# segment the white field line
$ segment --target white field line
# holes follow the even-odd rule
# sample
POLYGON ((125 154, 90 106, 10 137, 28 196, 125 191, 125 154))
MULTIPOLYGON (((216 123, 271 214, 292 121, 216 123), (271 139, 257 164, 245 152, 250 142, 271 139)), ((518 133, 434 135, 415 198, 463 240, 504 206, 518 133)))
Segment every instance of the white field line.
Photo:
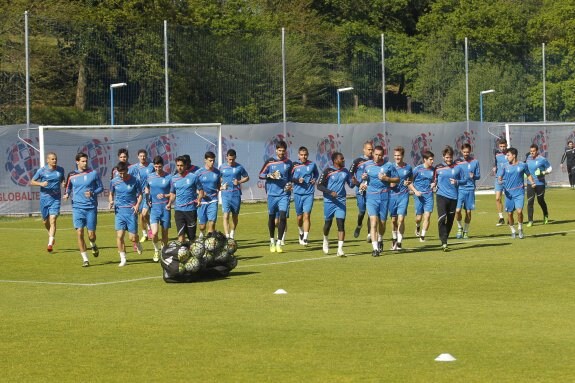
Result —
MULTIPOLYGON (((76 286, 89 287, 129 283, 161 278, 161 276, 152 276, 140 278, 106 282, 90 283, 77 283, 59 282, 37 281, 15 280, 0 280, 0 283, 40 284, 49 285, 55 285, 76 286)), ((257 264, 243 265, 239 265, 235 268, 237 269, 272 266, 282 265, 312 261, 318 261, 336 258, 339 258, 335 255, 330 256, 326 256, 285 261, 257 264)), ((496 237, 494 238, 490 238, 472 239, 461 241, 450 242, 450 244, 461 244, 472 243, 489 242, 512 239, 509 237, 496 237)), ((564 234, 572 232, 575 232, 575 229, 561 231, 542 233, 538 233, 533 236, 564 234)), ((359 255, 355 253, 347 253, 346 255, 352 256, 359 255)), ((404 248, 404 250, 417 250, 417 248, 404 248)), ((452 253, 455 253, 456 249, 452 249, 452 253)), ((439 244, 437 245, 439 252, 439 244)), ((526 238, 530 237, 528 234, 526 238)))

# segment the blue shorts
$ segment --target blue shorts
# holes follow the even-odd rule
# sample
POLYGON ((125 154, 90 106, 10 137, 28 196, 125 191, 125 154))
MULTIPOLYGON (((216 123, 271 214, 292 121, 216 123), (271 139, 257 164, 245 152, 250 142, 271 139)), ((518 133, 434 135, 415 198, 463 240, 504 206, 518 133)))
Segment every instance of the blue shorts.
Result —
POLYGON ((413 195, 415 211, 415 215, 423 215, 424 212, 430 213, 433 212, 434 206, 434 202, 433 193, 429 192, 421 195, 420 197, 413 195))
POLYGON ((520 189, 521 193, 511 193, 507 191, 505 191, 505 211, 508 212, 508 213, 518 209, 523 209, 525 196, 523 191, 524 190, 520 189))
POLYGON ((206 204, 202 203, 198 209, 198 223, 202 225, 206 224, 208 221, 217 222, 218 205, 217 200, 215 202, 207 203, 206 204))
POLYGON ((222 211, 225 213, 239 214, 240 210, 241 202, 241 194, 222 193, 222 211))
POLYGON ((382 221, 387 219, 388 212, 390 199, 388 193, 384 193, 382 194, 370 194, 366 199, 366 206, 369 217, 376 216, 382 221))
POLYGON ((268 215, 274 215, 280 211, 289 212, 289 206, 290 200, 289 195, 285 195, 275 196, 268 196, 268 215))
POLYGON ((142 193, 142 200, 139 206, 139 208, 138 213, 141 214, 144 208, 149 209, 150 209, 150 207, 149 202, 150 202, 149 198, 150 198, 149 194, 142 193))
POLYGON ((150 224, 159 224, 163 228, 168 230, 171 226, 171 211, 166 209, 164 204, 159 205, 154 205, 150 211, 150 224))
POLYGON ((40 209, 42 216, 43 220, 47 220, 50 215, 58 216, 60 213, 60 209, 61 203, 60 199, 57 199, 50 197, 41 198, 40 201, 40 209))
POLYGON ((503 190, 503 184, 500 184, 497 179, 497 177, 496 176, 495 185, 494 183, 494 188, 495 192, 502 192, 503 190))
POLYGON ((97 224, 97 208, 96 207, 87 209, 77 208, 73 208, 73 220, 74 228, 78 229, 86 227, 90 231, 95 231, 97 224))
POLYGON ((475 210, 475 194, 474 190, 465 190, 459 189, 458 194, 456 209, 461 209, 463 208, 468 211, 475 210))
POLYGON ((310 213, 313 207, 314 199, 314 194, 294 194, 294 200, 296 215, 300 216, 304 213, 310 213))
POLYGON ((132 208, 120 208, 116 209, 115 220, 115 231, 124 230, 130 232, 128 233, 136 234, 138 231, 137 216, 132 208))
POLYGON ((324 199, 324 220, 328 221, 329 220, 333 219, 333 217, 341 219, 345 219, 346 215, 346 201, 345 197, 343 198, 339 198, 335 200, 331 199, 324 199))
POLYGON ((365 192, 363 193, 359 193, 357 190, 356 192, 356 201, 358 209, 358 211, 360 214, 364 214, 366 210, 366 199, 365 192))
POLYGON ((407 215, 407 211, 409 202, 409 193, 403 193, 401 194, 391 194, 390 198, 389 207, 389 213, 390 217, 405 216, 407 215))

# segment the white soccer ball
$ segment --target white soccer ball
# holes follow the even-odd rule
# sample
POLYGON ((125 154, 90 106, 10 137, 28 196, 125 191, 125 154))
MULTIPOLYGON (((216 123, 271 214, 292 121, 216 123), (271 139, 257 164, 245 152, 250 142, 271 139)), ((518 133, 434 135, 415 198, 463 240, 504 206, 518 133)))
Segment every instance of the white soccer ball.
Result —
POLYGON ((191 244, 190 249, 189 249, 192 256, 197 258, 202 257, 205 252, 205 247, 203 242, 201 241, 196 241, 191 244))
POLYGON ((199 271, 201 268, 201 263, 199 259, 194 257, 191 257, 185 264, 185 270, 190 273, 194 273, 199 271))
POLYGON ((181 263, 183 263, 187 261, 190 256, 190 253, 188 248, 184 246, 181 246, 178 250, 178 258, 181 263))

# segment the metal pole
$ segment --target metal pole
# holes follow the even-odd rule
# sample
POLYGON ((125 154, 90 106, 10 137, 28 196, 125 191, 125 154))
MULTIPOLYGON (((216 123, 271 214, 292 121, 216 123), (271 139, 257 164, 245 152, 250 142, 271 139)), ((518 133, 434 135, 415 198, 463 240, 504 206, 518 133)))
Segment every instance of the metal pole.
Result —
POLYGON ((111 126, 114 126, 114 89, 111 85, 110 88, 110 109, 111 117, 110 122, 111 120, 111 126))
POLYGON ((480 122, 483 123, 483 93, 480 93, 480 122))
POLYGON ((165 122, 168 123, 170 122, 169 111, 169 86, 168 63, 168 29, 167 20, 164 20, 164 60, 165 82, 165 122))
POLYGON ((28 129, 30 126, 30 77, 29 54, 29 38, 28 15, 28 11, 25 11, 25 55, 26 75, 25 79, 26 83, 26 123, 28 129))
POLYGON ((466 94, 466 118, 467 124, 466 128, 468 133, 469 133, 470 116, 469 99, 469 77, 468 56, 468 40, 466 36, 465 41, 465 72, 466 94))
POLYGON ((286 62, 285 39, 285 28, 282 27, 281 45, 282 55, 282 82, 283 90, 282 88, 283 98, 283 102, 282 106, 283 112, 283 130, 284 140, 287 136, 287 122, 286 99, 286 62))
POLYGON ((543 122, 546 122, 546 66, 545 47, 545 43, 542 43, 542 70, 543 96, 543 122))
POLYGON ((341 92, 337 91, 337 121, 338 127, 339 129, 340 121, 340 93, 341 92))
POLYGON ((386 105, 385 94, 386 90, 385 75, 385 57, 384 46, 385 48, 384 39, 384 35, 382 32, 381 37, 381 56, 382 78, 382 120, 385 128, 386 118, 386 105))

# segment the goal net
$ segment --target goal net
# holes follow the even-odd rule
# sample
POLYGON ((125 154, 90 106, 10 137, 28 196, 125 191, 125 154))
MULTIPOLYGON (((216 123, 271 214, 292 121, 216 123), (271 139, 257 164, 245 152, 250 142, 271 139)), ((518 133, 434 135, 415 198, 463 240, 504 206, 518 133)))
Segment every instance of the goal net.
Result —
MULTIPOLYGON (((58 163, 67 173, 75 169, 75 155, 81 151, 88 155, 89 167, 98 172, 101 178, 106 191, 100 195, 101 202, 107 201, 107 191, 112 170, 118 161, 117 153, 120 148, 128 149, 129 155, 129 163, 136 163, 138 159, 137 154, 140 149, 146 150, 150 163, 156 155, 163 158, 165 171, 174 173, 175 169, 175 160, 179 155, 189 154, 193 164, 201 167, 204 163, 204 155, 206 151, 213 151, 216 155, 217 167, 221 164, 223 155, 221 127, 221 123, 190 124, 182 123, 166 123, 162 124, 118 125, 111 126, 107 125, 55 126, 42 125, 37 128, 37 140, 33 131, 28 133, 24 142, 38 152, 40 167, 44 165, 46 154, 54 151, 58 157, 58 163)), ((62 203, 62 211, 71 211, 71 205, 62 203)), ((107 206, 104 202, 100 206, 107 206)))

